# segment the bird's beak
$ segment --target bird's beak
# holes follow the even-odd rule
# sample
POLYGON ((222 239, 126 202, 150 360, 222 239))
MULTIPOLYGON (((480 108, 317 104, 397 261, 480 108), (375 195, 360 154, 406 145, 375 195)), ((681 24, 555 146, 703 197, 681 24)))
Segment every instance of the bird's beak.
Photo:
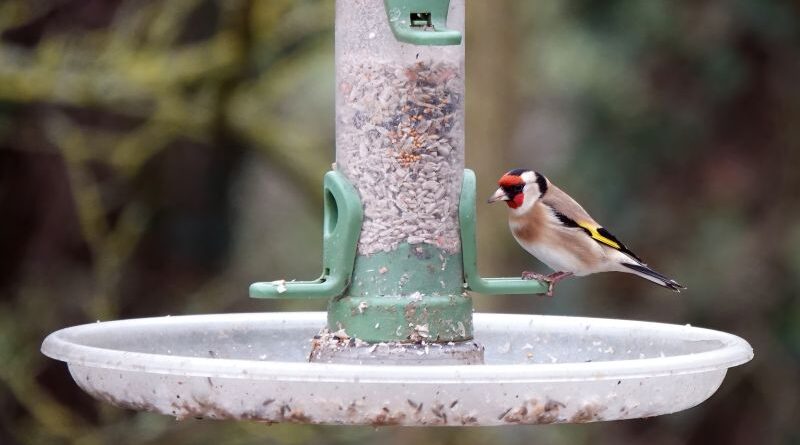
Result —
POLYGON ((502 188, 498 188, 498 190, 489 198, 487 202, 489 203, 493 203, 499 201, 506 201, 510 199, 502 188))

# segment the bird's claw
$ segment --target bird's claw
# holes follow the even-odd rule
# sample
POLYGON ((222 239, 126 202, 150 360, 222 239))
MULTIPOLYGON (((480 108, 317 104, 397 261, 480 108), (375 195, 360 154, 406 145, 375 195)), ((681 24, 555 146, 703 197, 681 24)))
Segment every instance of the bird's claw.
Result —
POLYGON ((545 275, 538 273, 530 271, 523 271, 520 277, 524 280, 538 280, 547 283, 548 289, 545 293, 541 294, 549 297, 553 297, 553 292, 555 284, 562 279, 574 275, 570 272, 556 272, 549 275, 545 275))
POLYGON ((550 280, 550 277, 546 275, 535 272, 529 271, 523 271, 520 277, 524 280, 535 280, 546 281, 550 280))
POLYGON ((529 271, 523 271, 520 277, 524 280, 537 280, 548 284, 548 289, 545 293, 541 294, 549 297, 553 296, 554 281, 551 276, 546 275, 535 272, 529 271))

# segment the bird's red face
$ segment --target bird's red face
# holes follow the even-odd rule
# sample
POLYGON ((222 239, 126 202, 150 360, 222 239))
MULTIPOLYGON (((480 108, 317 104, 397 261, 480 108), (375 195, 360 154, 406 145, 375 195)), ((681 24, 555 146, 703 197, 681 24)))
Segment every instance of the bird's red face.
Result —
POLYGON ((523 190, 526 184, 525 180, 517 170, 504 174, 498 181, 499 189, 489 198, 488 203, 504 200, 510 208, 515 209, 523 205, 525 197, 523 190))

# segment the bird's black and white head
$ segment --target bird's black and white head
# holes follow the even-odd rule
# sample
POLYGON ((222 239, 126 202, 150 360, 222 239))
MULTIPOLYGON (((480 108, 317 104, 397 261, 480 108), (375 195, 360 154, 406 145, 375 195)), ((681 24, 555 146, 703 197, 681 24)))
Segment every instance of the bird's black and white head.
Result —
POLYGON ((549 184, 548 180, 541 174, 532 170, 524 169, 514 169, 503 175, 498 181, 499 189, 489 198, 488 202, 505 201, 508 206, 512 209, 517 209, 528 208, 532 205, 547 192, 549 184))

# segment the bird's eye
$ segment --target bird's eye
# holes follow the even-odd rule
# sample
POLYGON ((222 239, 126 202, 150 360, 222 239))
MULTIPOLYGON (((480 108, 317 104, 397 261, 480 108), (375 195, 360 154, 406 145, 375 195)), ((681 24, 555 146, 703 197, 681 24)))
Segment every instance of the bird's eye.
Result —
POLYGON ((524 184, 518 184, 520 185, 515 185, 504 188, 506 192, 506 194, 510 196, 514 196, 517 194, 522 192, 524 188, 524 184))

